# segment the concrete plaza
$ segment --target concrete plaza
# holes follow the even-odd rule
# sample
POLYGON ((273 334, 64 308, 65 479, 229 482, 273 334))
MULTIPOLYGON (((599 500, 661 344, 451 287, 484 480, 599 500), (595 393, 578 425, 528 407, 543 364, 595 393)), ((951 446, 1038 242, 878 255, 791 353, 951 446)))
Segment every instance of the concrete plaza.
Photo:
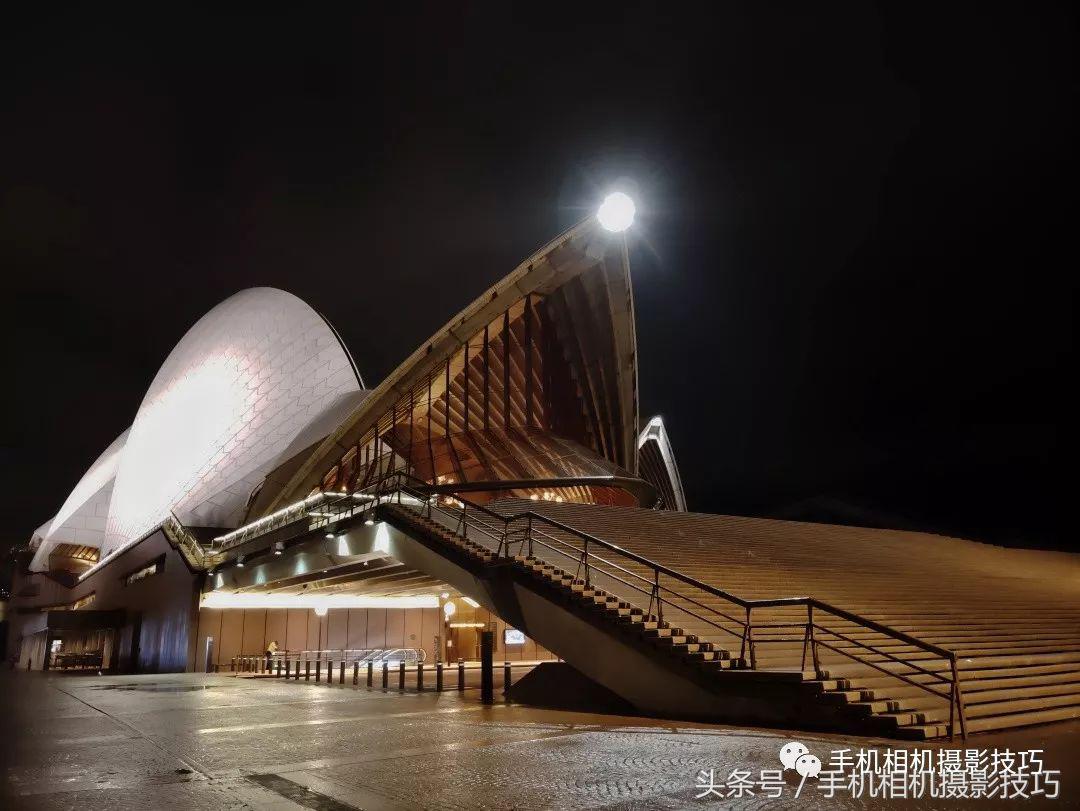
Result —
MULTIPOLYGON (((799 740, 825 760, 831 750, 845 747, 886 749, 901 746, 893 741, 563 712, 499 703, 488 708, 479 703, 478 690, 438 693, 254 679, 189 674, 98 677, 4 671, 0 676, 0 712, 4 718, 2 807, 60 809, 197 809, 587 808, 591 809, 793 807, 841 808, 888 807, 880 800, 827 797, 810 785, 796 801, 799 778, 789 771, 779 800, 757 794, 739 799, 696 798, 700 773, 711 769, 722 780, 734 769, 779 769, 778 750, 789 740, 799 740)), ((1073 770, 1080 759, 1080 724, 1072 723, 971 738, 966 747, 1046 750, 1045 768, 1062 770, 1060 799, 1030 801, 1038 805, 1065 807, 1077 799, 1073 770)), ((957 803, 928 798, 904 804, 916 808, 956 807, 957 803)), ((963 804, 976 809, 1011 805, 984 799, 963 804)), ((965 748, 961 742, 918 746, 965 748)))

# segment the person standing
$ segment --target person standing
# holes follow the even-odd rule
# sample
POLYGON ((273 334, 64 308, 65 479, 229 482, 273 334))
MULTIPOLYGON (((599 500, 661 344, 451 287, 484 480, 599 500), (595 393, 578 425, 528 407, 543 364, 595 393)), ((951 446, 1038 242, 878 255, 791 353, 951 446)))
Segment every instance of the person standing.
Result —
POLYGON ((273 639, 266 648, 266 668, 268 671, 272 670, 272 662, 274 654, 276 654, 279 649, 277 641, 273 639))

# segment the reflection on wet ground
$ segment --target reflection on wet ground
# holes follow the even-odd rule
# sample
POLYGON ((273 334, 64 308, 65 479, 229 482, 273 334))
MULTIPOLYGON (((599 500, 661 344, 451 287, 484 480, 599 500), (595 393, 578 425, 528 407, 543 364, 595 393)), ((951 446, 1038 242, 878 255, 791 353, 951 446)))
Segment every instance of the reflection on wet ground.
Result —
MULTIPOLYGON (((554 711, 511 705, 482 706, 474 690, 436 694, 190 674, 104 677, 0 672, 0 716, 7 720, 0 745, 3 768, 1 807, 44 809, 276 809, 495 808, 665 809, 698 808, 878 808, 896 805, 878 799, 825 796, 816 777, 803 780, 793 768, 781 772, 780 749, 795 740, 825 764, 831 751, 843 749, 1045 749, 1045 768, 1062 770, 1060 800, 1031 799, 1025 807, 1067 807, 1077 796, 1072 768, 1080 759, 1080 723, 1062 724, 973 738, 966 742, 906 745, 893 741, 554 711), (708 773, 722 783, 737 771, 777 774, 772 785, 738 797, 702 795, 708 773)), ((1014 805, 993 800, 944 801, 928 797, 902 802, 902 808, 1000 808, 1014 805)))
POLYGON ((149 683, 145 684, 133 683, 117 684, 92 685, 86 688, 92 690, 118 690, 152 692, 186 692, 222 689, 216 685, 196 684, 171 684, 149 683))

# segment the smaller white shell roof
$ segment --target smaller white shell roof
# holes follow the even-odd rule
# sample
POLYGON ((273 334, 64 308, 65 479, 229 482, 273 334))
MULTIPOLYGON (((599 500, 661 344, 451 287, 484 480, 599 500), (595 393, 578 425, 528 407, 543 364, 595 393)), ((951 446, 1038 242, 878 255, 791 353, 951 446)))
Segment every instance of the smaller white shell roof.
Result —
MULTIPOLYGON (((85 512, 88 504, 95 501, 104 488, 111 488, 130 429, 125 429, 102 453, 85 473, 52 520, 50 529, 45 537, 49 540, 58 540, 62 542, 85 543, 89 545, 100 545, 82 540, 77 541, 72 537, 56 538, 65 526, 70 526, 71 519, 78 513, 85 512)), ((105 498, 105 508, 107 512, 108 499, 105 498)), ((99 531, 104 533, 104 524, 99 531)))
POLYGON ((81 478, 55 515, 34 533, 35 555, 31 565, 36 571, 46 568, 50 552, 60 542, 99 547, 105 555, 152 531, 170 511, 188 525, 231 527, 241 521, 250 493, 274 468, 327 435, 361 403, 366 395, 351 357, 328 321, 297 297, 274 288, 253 288, 234 295, 211 310, 188 331, 167 358, 147 392, 131 427, 110 444, 81 478))
POLYGON ((81 478, 64 502, 55 516, 33 534, 37 544, 30 568, 35 571, 45 569, 49 555, 54 547, 64 543, 100 547, 103 541, 114 479, 128 434, 127 429, 103 451, 81 478))
POLYGON ((240 519, 251 491, 276 464, 306 426, 362 387, 351 359, 325 319, 296 296, 273 288, 252 288, 228 298, 203 316, 180 340, 155 377, 134 420, 116 475, 102 548, 105 554, 131 543, 155 527, 171 511, 187 525, 230 526, 240 519))

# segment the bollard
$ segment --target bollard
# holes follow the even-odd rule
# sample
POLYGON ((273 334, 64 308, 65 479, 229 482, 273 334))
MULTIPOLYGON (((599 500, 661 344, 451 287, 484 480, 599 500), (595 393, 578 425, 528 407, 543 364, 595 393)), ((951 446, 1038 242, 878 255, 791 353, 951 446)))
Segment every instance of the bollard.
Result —
POLYGON ((345 680, 345 674, 346 662, 344 658, 340 663, 339 676, 339 684, 344 684, 345 680))
POLYGON ((316 660, 316 672, 315 679, 317 683, 321 681, 321 658, 316 660))
POLYGON ((458 680, 457 689, 460 691, 464 691, 465 687, 465 667, 463 659, 458 658, 458 680))
POLYGON ((290 678, 291 672, 291 664, 290 660, 286 659, 285 662, 285 676, 286 680, 290 678))
POLYGON ((230 672, 235 672, 236 670, 236 657, 231 658, 230 667, 230 672))
POLYGON ((300 660, 298 656, 295 669, 295 673, 294 680, 299 680, 301 668, 300 667, 300 660))
POLYGON ((404 661, 400 661, 398 669, 399 673, 398 686, 399 690, 405 690, 405 673, 406 667, 404 661))
POLYGON ((440 693, 443 689, 443 665, 440 661, 436 665, 436 691, 440 693))
POLYGON ((353 674, 353 680, 352 682, 353 686, 357 686, 359 681, 359 662, 354 661, 353 674))
POLYGON ((493 665, 494 633, 490 631, 481 631, 481 700, 484 705, 494 704, 493 689, 493 665))
POLYGON ((508 661, 504 661, 504 696, 509 697, 512 679, 511 670, 511 663, 508 661))
POLYGON ((417 662, 417 691, 423 690, 424 684, 424 670, 422 662, 417 662))
POLYGON ((385 690, 388 686, 388 663, 384 660, 382 663, 382 688, 385 690))
POLYGON ((310 660, 305 660, 305 680, 310 680, 311 675, 310 666, 310 660))
POLYGON ((277 677, 280 678, 282 677, 283 669, 283 665, 281 659, 278 659, 277 664, 277 677))
POLYGON ((368 660, 366 668, 366 686, 370 689, 373 685, 373 663, 368 660))

